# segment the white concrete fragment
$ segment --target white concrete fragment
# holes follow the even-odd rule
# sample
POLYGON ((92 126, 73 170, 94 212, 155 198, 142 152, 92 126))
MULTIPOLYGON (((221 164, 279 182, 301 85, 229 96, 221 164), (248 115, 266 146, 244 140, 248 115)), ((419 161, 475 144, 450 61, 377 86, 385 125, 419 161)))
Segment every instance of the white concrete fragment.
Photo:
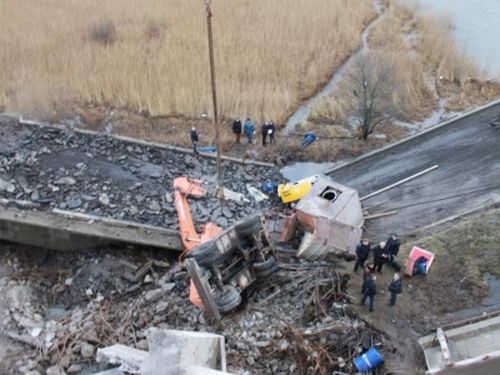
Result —
POLYGON ((226 188, 223 188, 224 196, 225 199, 233 200, 234 201, 241 204, 250 202, 251 201, 247 198, 246 198, 244 194, 233 191, 226 188))
POLYGON ((74 178, 70 177, 62 177, 60 178, 54 182, 54 184, 59 185, 74 185, 76 184, 76 180, 74 178))
POLYGON ((66 372, 58 365, 57 365, 49 367, 46 371, 46 375, 66 375, 66 372))
POLYGON ((92 345, 86 342, 82 342, 81 345, 80 351, 82 356, 84 359, 88 359, 92 357, 94 353, 95 347, 92 345))
POLYGON ((143 364, 142 369, 143 375, 165 375, 176 374, 185 369, 193 365, 215 370, 226 371, 225 346, 225 341, 224 336, 210 333, 173 330, 163 330, 156 328, 152 328, 147 331, 147 337, 150 350, 150 358, 143 364), (171 368, 170 372, 165 373, 165 363, 169 363, 171 368))
POLYGON ((135 374, 140 374, 141 367, 144 361, 146 361, 149 357, 149 353, 119 344, 116 344, 108 347, 98 349, 96 357, 97 362, 103 362, 115 365, 120 365, 119 370, 129 372, 135 374))
POLYGON ((144 299, 149 303, 153 302, 161 298, 161 297, 164 293, 163 289, 159 288, 147 292, 144 296, 144 299))
POLYGON ((13 193, 15 190, 15 186, 9 182, 4 180, 0 179, 0 190, 4 190, 10 193, 13 193))
POLYGON ((215 370, 204 367, 192 365, 193 366, 188 366, 185 370, 184 374, 187 375, 212 375, 225 374, 229 374, 228 372, 215 370))

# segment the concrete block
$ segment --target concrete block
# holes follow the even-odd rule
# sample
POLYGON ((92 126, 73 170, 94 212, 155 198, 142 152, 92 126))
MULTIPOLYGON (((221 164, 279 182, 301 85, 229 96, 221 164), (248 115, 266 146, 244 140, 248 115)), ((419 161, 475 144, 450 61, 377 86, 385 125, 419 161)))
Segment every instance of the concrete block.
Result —
POLYGON ((150 357, 143 365, 142 370, 144 375, 153 375, 162 374, 161 370, 164 369, 164 364, 168 363, 172 365, 172 374, 176 373, 175 371, 185 370, 194 365, 209 369, 221 371, 226 371, 225 346, 225 340, 224 336, 210 333, 173 330, 164 330, 152 328, 147 331, 147 338, 150 350, 150 357))
POLYGON ((134 374, 140 374, 141 365, 149 358, 149 353, 144 351, 129 347, 120 344, 116 344, 111 346, 103 348, 97 350, 97 354, 96 358, 97 362, 103 362, 115 365, 120 365, 119 370, 125 371, 134 374))

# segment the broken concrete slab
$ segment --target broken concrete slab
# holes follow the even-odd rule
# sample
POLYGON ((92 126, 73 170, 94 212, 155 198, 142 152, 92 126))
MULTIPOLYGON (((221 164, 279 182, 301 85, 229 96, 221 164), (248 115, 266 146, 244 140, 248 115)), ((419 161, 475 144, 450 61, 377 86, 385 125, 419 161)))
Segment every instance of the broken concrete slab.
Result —
POLYGON ((151 328, 146 333, 148 345, 150 349, 150 353, 119 344, 97 350, 97 361, 121 366, 116 370, 129 372, 134 374, 151 375, 159 375, 184 373, 195 374, 215 374, 226 373, 225 342, 224 336, 210 333, 172 330, 164 330, 156 328, 151 328), (169 363, 166 369, 165 363, 169 363))
POLYGON ((4 180, 0 179, 0 190, 4 190, 8 192, 13 193, 15 190, 15 186, 9 182, 4 180))
POLYGON ((103 348, 97 350, 97 354, 96 358, 97 362, 103 362, 115 365, 120 365, 119 370, 129 372, 135 374, 140 374, 142 365, 149 357, 149 353, 147 352, 119 344, 117 344, 103 348))
POLYGON ((182 251, 183 247, 177 231, 141 224, 126 222, 73 212, 69 212, 55 209, 51 212, 41 212, 21 210, 6 205, 0 212, 0 238, 9 241, 59 250, 68 250, 72 251, 90 249, 102 246, 123 243, 182 251))
POLYGON ((453 325, 449 329, 438 328, 437 333, 420 338, 418 341, 424 353, 428 369, 426 373, 439 375, 480 374, 489 375, 498 374, 498 367, 500 363, 500 311, 489 315, 484 315, 453 325))
POLYGON ((150 350, 150 356, 146 362, 144 362, 142 369, 144 375, 160 375, 167 358, 169 358, 168 363, 176 366, 178 371, 184 370, 193 365, 200 366, 204 368, 222 371, 226 371, 225 346, 225 340, 224 336, 210 333, 174 330, 164 330, 156 328, 152 328, 147 331, 147 338, 150 350))

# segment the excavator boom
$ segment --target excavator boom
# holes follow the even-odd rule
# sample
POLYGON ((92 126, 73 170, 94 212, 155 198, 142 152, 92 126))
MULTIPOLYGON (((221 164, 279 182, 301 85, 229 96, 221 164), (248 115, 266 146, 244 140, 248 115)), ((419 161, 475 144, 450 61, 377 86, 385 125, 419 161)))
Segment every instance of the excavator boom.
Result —
POLYGON ((204 189, 200 180, 190 179, 186 177, 179 177, 174 179, 175 201, 175 205, 179 220, 181 240, 188 251, 192 251, 193 248, 205 242, 218 235, 223 230, 214 223, 209 223, 205 225, 201 233, 197 232, 193 222, 187 196, 192 196, 198 198, 206 196, 206 189, 204 189))

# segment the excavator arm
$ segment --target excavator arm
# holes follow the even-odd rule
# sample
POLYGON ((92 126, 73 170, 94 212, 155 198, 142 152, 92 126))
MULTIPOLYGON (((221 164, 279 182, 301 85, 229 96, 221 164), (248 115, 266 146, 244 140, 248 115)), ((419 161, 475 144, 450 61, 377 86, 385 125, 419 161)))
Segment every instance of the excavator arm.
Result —
POLYGON ((180 235, 183 243, 187 250, 190 251, 195 247, 208 241, 218 235, 223 229, 213 223, 207 223, 203 228, 202 233, 197 232, 192 219, 190 208, 187 198, 189 196, 200 198, 206 196, 206 189, 204 189, 200 180, 190 179, 186 177, 179 177, 174 179, 174 184, 173 184, 175 192, 174 201, 178 216, 180 228, 180 235))
MULTIPOLYGON (((223 229, 213 223, 207 223, 203 228, 202 233, 197 232, 192 219, 190 208, 187 198, 189 196, 200 198, 206 196, 206 189, 204 189, 200 180, 190 179, 186 177, 179 177, 174 179, 173 185, 175 192, 174 199, 174 203, 177 211, 180 228, 180 233, 181 239, 188 252, 191 252, 195 247, 208 241, 218 235, 223 229)), ((191 279, 189 290, 189 301, 203 310, 204 307, 202 300, 192 280, 191 279)))

